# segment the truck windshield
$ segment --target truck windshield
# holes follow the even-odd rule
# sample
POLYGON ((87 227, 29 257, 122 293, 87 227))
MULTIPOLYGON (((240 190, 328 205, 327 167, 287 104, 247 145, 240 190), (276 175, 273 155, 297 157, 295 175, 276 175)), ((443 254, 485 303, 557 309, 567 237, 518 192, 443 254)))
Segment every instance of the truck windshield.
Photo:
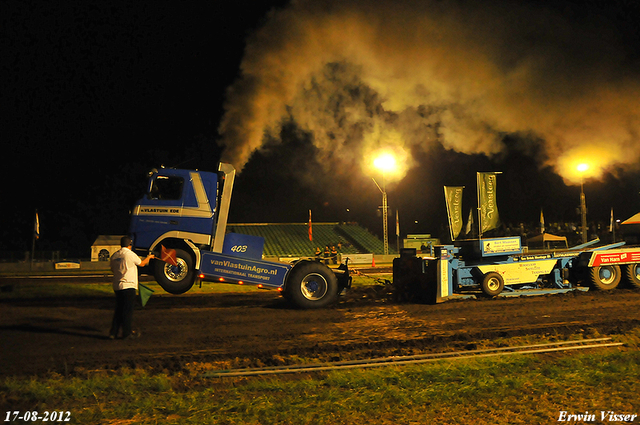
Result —
POLYGON ((168 200, 176 200, 181 199, 184 179, 182 177, 166 176, 158 176, 152 181, 152 185, 148 197, 149 199, 168 200))

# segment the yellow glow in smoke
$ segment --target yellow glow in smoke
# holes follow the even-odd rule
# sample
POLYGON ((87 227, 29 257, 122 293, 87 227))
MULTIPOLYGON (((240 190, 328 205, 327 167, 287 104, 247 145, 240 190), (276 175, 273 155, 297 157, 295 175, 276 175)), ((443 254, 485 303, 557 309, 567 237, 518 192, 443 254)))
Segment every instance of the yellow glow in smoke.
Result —
POLYGON ((386 173, 394 171, 396 168, 397 163, 394 155, 385 151, 374 159, 374 166, 378 169, 386 173))
POLYGON ((616 159, 622 155, 622 151, 614 146, 603 141, 593 145, 582 146, 578 148, 569 150, 557 159, 556 171, 562 176, 566 184, 577 185, 582 181, 593 179, 601 179, 611 164, 616 162, 616 159))
POLYGON ((579 163, 576 168, 580 173, 584 173, 585 172, 589 169, 589 165, 586 163, 579 163))
POLYGON ((564 178, 566 183, 571 184, 578 184, 586 179, 599 178, 602 172, 601 167, 598 163, 596 157, 592 157, 590 156, 586 158, 583 154, 582 156, 566 160, 566 164, 559 170, 563 171, 560 173, 564 178))
POLYGON ((409 153, 399 145, 393 144, 390 144, 371 150, 364 155, 362 165, 362 171, 365 176, 369 176, 377 178, 383 176, 387 184, 400 181, 406 174, 412 163, 409 153))

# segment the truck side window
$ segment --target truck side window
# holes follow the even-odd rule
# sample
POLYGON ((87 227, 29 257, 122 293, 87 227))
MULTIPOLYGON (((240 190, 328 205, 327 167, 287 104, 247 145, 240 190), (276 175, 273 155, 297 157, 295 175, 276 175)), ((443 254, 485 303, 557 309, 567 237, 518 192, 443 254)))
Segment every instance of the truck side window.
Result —
POLYGON ((159 176, 153 180, 149 195, 149 199, 168 200, 178 200, 182 198, 183 179, 182 177, 164 176, 159 176))

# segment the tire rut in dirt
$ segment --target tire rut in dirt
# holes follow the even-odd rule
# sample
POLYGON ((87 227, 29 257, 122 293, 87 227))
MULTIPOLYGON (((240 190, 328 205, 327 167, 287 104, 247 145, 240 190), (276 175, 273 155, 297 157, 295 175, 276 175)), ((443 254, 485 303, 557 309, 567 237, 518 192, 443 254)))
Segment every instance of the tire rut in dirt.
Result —
POLYGON ((76 363, 77 370, 117 370, 123 367, 148 369, 153 371, 174 373, 187 371, 190 365, 198 363, 202 364, 231 363, 247 368, 251 367, 280 366, 287 364, 287 358, 303 358, 318 362, 331 362, 395 356, 401 356, 471 350, 477 349, 479 342, 526 336, 536 336, 548 338, 553 341, 579 335, 586 339, 600 336, 621 334, 640 327, 640 320, 616 320, 594 323, 573 321, 562 324, 557 323, 547 326, 525 327, 498 327, 477 332, 455 332, 415 339, 355 342, 344 344, 318 343, 314 345, 287 349, 262 349, 228 352, 213 350, 209 353, 202 349, 199 353, 180 352, 182 353, 146 354, 131 356, 124 362, 85 361, 76 363))
POLYGON ((169 372, 192 371, 197 363, 238 367, 280 366, 283 362, 357 360, 368 358, 472 349, 486 343, 496 344, 499 338, 535 335, 560 339, 569 335, 597 336, 624 333, 640 326, 640 290, 618 288, 614 291, 575 291, 570 293, 532 297, 499 297, 495 299, 456 300, 436 305, 395 302, 386 285, 352 289, 337 305, 330 308, 306 311, 292 308, 274 291, 227 294, 164 296, 154 297, 145 309, 134 312, 134 324, 140 324, 144 335, 138 341, 109 341, 101 337, 99 323, 108 323, 112 314, 113 302, 110 298, 88 297, 80 299, 14 300, 0 302, 11 314, 1 318, 0 337, 13 342, 18 349, 0 353, 6 364, 0 375, 33 375, 54 371, 65 374, 80 374, 84 370, 114 370, 137 367, 169 372), (83 330, 80 326, 98 330, 83 330))

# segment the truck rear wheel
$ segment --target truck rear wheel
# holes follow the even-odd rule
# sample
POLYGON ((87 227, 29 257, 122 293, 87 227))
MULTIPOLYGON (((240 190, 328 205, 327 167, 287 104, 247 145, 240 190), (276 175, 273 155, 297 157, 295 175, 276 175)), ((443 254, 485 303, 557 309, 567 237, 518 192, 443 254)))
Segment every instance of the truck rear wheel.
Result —
POLYGON ((336 302, 338 295, 338 285, 336 276, 328 267, 318 262, 304 261, 296 265, 291 271, 287 280, 285 290, 284 297, 300 308, 308 309, 321 308, 336 302))
POLYGON ((604 290, 608 290, 615 289, 621 281, 621 271, 619 265, 607 265, 590 268, 591 282, 591 286, 593 289, 604 290))
POLYGON ((482 292, 487 296, 494 297, 498 295, 503 291, 504 287, 504 281, 502 277, 499 273, 494 272, 490 272, 484 275, 481 287, 482 292))
POLYGON ((626 275, 629 286, 634 287, 632 288, 640 289, 640 263, 631 264, 626 266, 626 275))
POLYGON ((176 258, 177 266, 158 260, 154 260, 154 275, 159 285, 167 292, 173 294, 181 294, 187 292, 193 285, 195 278, 193 259, 188 253, 180 249, 176 249, 176 258))

